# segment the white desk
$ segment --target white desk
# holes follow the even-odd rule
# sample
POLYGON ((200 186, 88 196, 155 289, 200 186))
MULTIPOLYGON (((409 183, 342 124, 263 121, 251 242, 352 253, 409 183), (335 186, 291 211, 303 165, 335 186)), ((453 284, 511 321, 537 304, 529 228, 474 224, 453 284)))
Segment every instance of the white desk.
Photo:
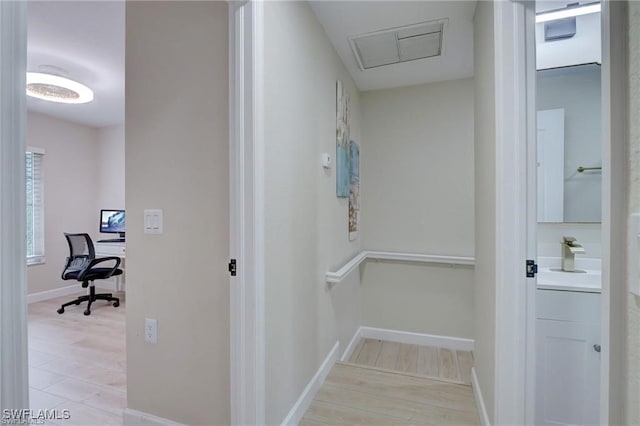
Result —
POLYGON ((113 242, 109 243, 103 242, 95 242, 94 245, 95 253, 96 257, 100 257, 115 256, 121 258, 120 268, 123 269, 123 274, 112 278, 116 279, 115 280, 115 291, 123 291, 123 286, 125 283, 125 275, 124 271, 125 255, 125 251, 126 247, 124 242, 113 242))

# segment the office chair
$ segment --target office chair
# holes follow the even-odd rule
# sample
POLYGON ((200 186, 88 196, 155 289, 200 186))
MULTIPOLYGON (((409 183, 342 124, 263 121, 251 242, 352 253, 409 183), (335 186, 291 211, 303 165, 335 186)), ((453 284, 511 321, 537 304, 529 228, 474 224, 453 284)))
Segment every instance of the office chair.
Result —
POLYGON ((111 293, 97 294, 95 292, 94 280, 108 279, 113 276, 121 275, 123 272, 119 267, 121 260, 117 257, 109 257, 95 258, 95 250, 91 239, 89 235, 85 233, 72 234, 70 233, 64 233, 69 246, 70 252, 70 256, 66 258, 66 263, 62 275, 62 280, 76 280, 82 282, 82 287, 85 288, 89 287, 89 294, 81 296, 74 300, 63 304, 57 311, 60 314, 64 313, 64 308, 73 304, 78 305, 84 301, 88 302, 84 315, 90 315, 91 311, 91 304, 97 300, 113 301, 113 307, 119 307, 119 298, 113 297, 111 293), (112 267, 96 267, 96 265, 107 261, 115 263, 112 267))

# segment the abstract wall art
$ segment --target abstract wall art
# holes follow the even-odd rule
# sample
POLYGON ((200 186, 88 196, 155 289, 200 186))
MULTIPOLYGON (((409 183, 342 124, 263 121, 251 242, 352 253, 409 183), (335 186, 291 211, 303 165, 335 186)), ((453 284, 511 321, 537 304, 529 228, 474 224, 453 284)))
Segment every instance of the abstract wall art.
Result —
POLYGON ((350 111, 349 98, 344 89, 342 82, 339 79, 336 84, 336 179, 336 196, 345 198, 350 196, 350 192, 349 158, 350 124, 350 111))
POLYGON ((359 215, 360 211, 359 198, 359 186, 360 182, 359 163, 360 150, 358 145, 355 141, 351 140, 349 144, 349 176, 350 182, 349 205, 349 240, 352 241, 357 239, 359 235, 359 215))

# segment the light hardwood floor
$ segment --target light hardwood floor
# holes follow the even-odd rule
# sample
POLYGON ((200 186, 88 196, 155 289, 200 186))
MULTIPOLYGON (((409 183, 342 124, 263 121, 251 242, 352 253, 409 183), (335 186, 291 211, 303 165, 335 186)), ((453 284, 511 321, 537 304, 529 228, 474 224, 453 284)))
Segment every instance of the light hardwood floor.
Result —
POLYGON ((123 297, 119 294, 121 304, 117 309, 105 301, 94 302, 90 316, 82 315, 86 304, 68 306, 62 316, 56 312, 60 304, 84 293, 30 304, 28 325, 29 337, 29 368, 30 402, 32 410, 46 409, 69 410, 70 419, 53 421, 47 424, 66 425, 122 425, 122 413, 126 405, 125 321, 126 305, 123 297))
POLYGON ((335 364, 302 420, 300 426, 340 425, 480 425, 472 388, 468 382, 473 359, 472 353, 431 347, 401 344, 370 339, 365 339, 359 343, 349 362, 335 364))
POLYGON ((471 385, 471 369, 473 365, 473 352, 455 350, 430 346, 423 346, 384 341, 375 339, 362 339, 350 357, 349 362, 362 365, 375 367, 429 377, 446 379, 471 385))

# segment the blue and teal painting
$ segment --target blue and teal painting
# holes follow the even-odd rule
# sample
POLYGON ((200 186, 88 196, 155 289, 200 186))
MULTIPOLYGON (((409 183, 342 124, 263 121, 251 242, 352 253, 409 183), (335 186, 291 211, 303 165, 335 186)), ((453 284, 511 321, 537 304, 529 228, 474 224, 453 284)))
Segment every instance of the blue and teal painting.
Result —
POLYGON ((349 144, 349 162, 348 160, 349 165, 350 183, 355 182, 359 182, 359 146, 355 141, 351 140, 349 144))
POLYGON ((336 180, 337 188, 336 186, 337 197, 348 197, 350 192, 350 170, 348 146, 339 144, 336 144, 336 180))

